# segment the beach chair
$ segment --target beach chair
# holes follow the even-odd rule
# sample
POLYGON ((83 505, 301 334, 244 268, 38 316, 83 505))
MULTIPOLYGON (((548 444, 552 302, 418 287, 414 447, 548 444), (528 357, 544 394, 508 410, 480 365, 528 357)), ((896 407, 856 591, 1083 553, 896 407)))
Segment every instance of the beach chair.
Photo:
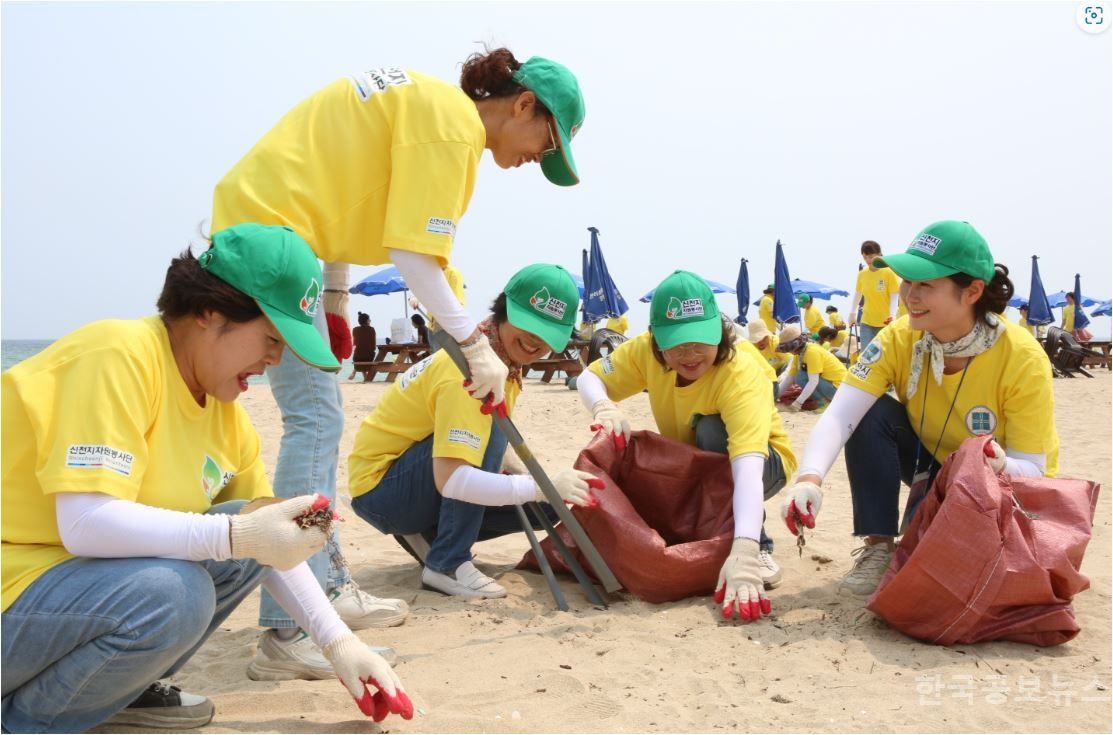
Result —
POLYGON ((1100 358, 1102 354, 1084 347, 1076 340, 1072 334, 1058 327, 1049 327, 1044 346, 1052 365, 1054 374, 1058 377, 1075 377, 1076 372, 1092 379, 1092 374, 1083 367, 1083 362, 1090 358, 1100 358))
POLYGON ((616 348, 627 340, 626 336, 612 330, 604 328, 596 331, 589 343, 585 361, 585 365, 589 365, 596 360, 613 352, 616 348))

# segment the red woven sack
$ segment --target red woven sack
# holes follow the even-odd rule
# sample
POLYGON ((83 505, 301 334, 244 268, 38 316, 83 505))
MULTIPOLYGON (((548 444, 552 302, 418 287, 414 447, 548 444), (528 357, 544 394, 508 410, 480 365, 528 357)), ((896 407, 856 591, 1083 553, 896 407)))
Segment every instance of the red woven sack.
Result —
MULTIPOLYGON (((574 468, 594 473, 606 482, 606 489, 591 491, 600 502, 597 508, 572 508, 572 512, 626 591, 643 600, 658 603, 713 593, 718 574, 730 550, 733 534, 733 480, 727 455, 703 451, 652 432, 635 431, 624 453, 617 452, 609 435, 598 433, 578 457, 574 468)), ((556 572, 570 572, 546 537, 541 543, 543 551, 556 572)), ((588 572, 593 572, 567 531, 559 524, 556 531, 588 572)), ((530 550, 519 564, 519 568, 538 569, 536 559, 530 550)))
POLYGON ((1080 630, 1071 608, 1071 598, 1089 587, 1089 579, 1078 572, 1089 540, 1100 484, 1074 479, 996 477, 983 458, 983 450, 990 437, 968 439, 947 459, 911 522, 867 607, 899 631, 927 642, 945 645, 1005 639, 1047 647, 1071 640, 1080 630))

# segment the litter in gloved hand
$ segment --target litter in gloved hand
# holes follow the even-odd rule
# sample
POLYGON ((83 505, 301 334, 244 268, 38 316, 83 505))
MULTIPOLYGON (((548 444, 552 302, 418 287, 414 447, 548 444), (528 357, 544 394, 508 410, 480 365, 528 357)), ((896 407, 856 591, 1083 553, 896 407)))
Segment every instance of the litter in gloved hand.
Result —
MULTIPOLYGON (((317 526, 322 528, 326 535, 331 535, 333 522, 342 522, 343 518, 336 511, 332 510, 329 500, 324 495, 318 495, 317 499, 312 507, 293 519, 303 529, 317 526)), ((241 507, 240 514, 247 514, 269 505, 284 502, 284 498, 267 497, 269 498, 258 498, 241 507)), ((330 553, 330 559, 334 566, 348 566, 336 543, 330 553)))

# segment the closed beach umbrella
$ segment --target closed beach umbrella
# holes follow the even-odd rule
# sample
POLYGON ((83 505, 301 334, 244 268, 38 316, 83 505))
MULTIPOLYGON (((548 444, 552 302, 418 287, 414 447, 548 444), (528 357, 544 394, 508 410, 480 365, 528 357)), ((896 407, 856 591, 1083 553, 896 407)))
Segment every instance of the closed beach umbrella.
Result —
POLYGON ((1029 307, 1028 324, 1040 326, 1051 324, 1053 320, 1051 309, 1038 269, 1038 256, 1032 256, 1032 270, 1030 292, 1028 301, 1029 307))
POLYGON ((736 284, 738 311, 737 324, 746 325, 748 321, 746 314, 748 309, 749 293, 749 281, 747 263, 746 259, 742 257, 738 278, 736 284))
POLYGON ((585 293, 583 301, 583 313, 584 321, 590 323, 603 318, 617 318, 628 311, 628 306, 611 277, 601 250, 598 237, 599 231, 596 227, 588 227, 591 234, 591 245, 590 256, 584 270, 584 283, 585 293))
POLYGON ((792 282, 781 243, 778 239, 776 246, 774 281, 774 303, 773 314, 775 319, 781 323, 798 322, 800 317, 794 294, 792 290, 792 282))
POLYGON ((1074 329, 1081 329, 1087 327, 1090 323, 1090 318, 1082 311, 1083 301, 1080 284, 1080 274, 1076 273, 1075 278, 1073 295, 1075 303, 1075 310, 1074 329))

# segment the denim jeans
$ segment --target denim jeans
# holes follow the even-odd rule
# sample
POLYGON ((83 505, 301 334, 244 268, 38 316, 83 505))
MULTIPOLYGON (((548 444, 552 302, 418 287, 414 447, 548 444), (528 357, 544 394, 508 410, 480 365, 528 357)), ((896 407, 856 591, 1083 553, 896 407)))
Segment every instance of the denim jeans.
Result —
MULTIPOLYGON (((26 589, 2 616, 2 722, 5 732, 82 732, 102 722, 131 703, 151 682, 176 673, 225 619, 262 580, 267 568, 250 559, 200 562, 152 558, 97 559, 78 556, 48 570, 26 589)), ((243 501, 233 501, 214 506, 209 513, 237 513, 243 501)))
MULTIPOLYGON (((898 532, 899 493, 902 481, 910 486, 917 469, 915 465, 918 447, 920 469, 930 471, 929 484, 941 466, 921 442, 910 422, 904 405, 887 394, 881 396, 865 415, 844 447, 844 455, 851 489, 853 513, 853 535, 895 537, 898 532)), ((910 519, 917 508, 913 507, 905 511, 910 519)))
POLYGON ((860 344, 858 348, 858 352, 863 351, 874 339, 884 326, 871 326, 860 322, 859 327, 860 344))
MULTIPOLYGON (((696 446, 700 449, 724 454, 728 454, 728 434, 724 423, 719 415, 697 415, 693 419, 696 438, 696 446)), ((763 477, 763 499, 767 500, 776 495, 786 484, 787 479, 781 457, 771 445, 767 448, 769 453, 764 464, 763 477)), ((766 533, 764 526, 765 515, 763 511, 763 523, 760 534, 759 544, 761 549, 772 552, 774 547, 774 542, 766 533)))
MULTIPOLYGON (((278 365, 268 368, 266 373, 282 416, 283 430, 274 476, 273 488, 276 497, 289 498, 316 492, 326 496, 336 505, 336 478, 343 421, 341 389, 335 375, 307 365, 286 348, 278 365)), ((326 547, 308 560, 309 567, 326 593, 350 581, 349 569, 330 567, 330 555, 339 549, 338 532, 334 530, 326 547)), ((261 596, 259 623, 263 627, 294 628, 298 625, 264 589, 261 596)), ((328 344, 327 326, 323 308, 319 308, 314 323, 328 344)))
MULTIPOLYGON (((813 392, 812 397, 819 396, 830 402, 833 398, 837 389, 834 385, 820 376, 818 384, 813 392)), ((794 380, 795 384, 802 387, 807 383, 810 375, 802 369, 796 373, 794 380)))
MULTIPOLYGON (((407 449, 393 464, 375 488, 353 499, 352 506, 357 515, 383 533, 391 535, 423 534, 431 545, 424 564, 433 571, 451 576, 461 564, 472 559, 471 547, 474 543, 523 530, 515 506, 486 506, 445 498, 437 491, 434 480, 432 448, 434 440, 431 436, 407 449)), ((480 470, 498 474, 507 445, 506 436, 493 423, 480 470)), ((553 523, 557 521, 555 513, 547 503, 540 503, 542 508, 553 523)), ((531 518, 535 528, 539 523, 531 518)))

